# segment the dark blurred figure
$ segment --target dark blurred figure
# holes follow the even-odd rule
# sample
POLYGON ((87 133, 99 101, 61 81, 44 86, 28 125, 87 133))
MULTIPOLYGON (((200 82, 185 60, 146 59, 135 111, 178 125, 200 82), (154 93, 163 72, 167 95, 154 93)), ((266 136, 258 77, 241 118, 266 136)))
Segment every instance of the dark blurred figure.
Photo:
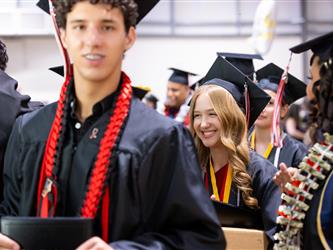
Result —
POLYGON ((291 136, 296 139, 303 142, 305 130, 302 127, 302 119, 304 119, 300 116, 302 115, 301 109, 302 109, 301 105, 295 103, 291 105, 288 112, 285 123, 285 131, 291 136))
POLYGON ((8 139, 15 121, 16 117, 27 112, 29 112, 43 105, 40 103, 34 102, 30 102, 30 97, 27 95, 21 95, 17 90, 18 85, 17 81, 12 78, 4 72, 7 66, 8 61, 8 57, 5 44, 0 40, 0 172, 1 176, 0 183, 0 200, 3 201, 3 185, 2 176, 4 160, 4 155, 8 139))
POLYGON ((151 93, 149 93, 144 97, 143 101, 146 105, 156 110, 157 108, 157 104, 159 100, 156 96, 151 93))

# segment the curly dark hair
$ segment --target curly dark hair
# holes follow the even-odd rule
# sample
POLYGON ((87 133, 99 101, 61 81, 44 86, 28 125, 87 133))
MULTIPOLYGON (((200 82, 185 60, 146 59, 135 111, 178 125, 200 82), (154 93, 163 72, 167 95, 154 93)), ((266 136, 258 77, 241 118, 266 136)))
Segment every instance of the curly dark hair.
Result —
POLYGON ((57 23, 60 28, 65 28, 67 19, 67 15, 72 9, 75 4, 79 2, 88 1, 92 4, 106 4, 111 6, 114 8, 119 8, 122 12, 124 19, 126 31, 128 31, 131 26, 135 27, 137 22, 138 14, 138 6, 134 0, 58 0, 53 3, 55 8, 56 16, 57 23))
POLYGON ((330 58, 324 62, 319 62, 320 66, 320 82, 319 80, 320 88, 316 94, 316 99, 312 105, 310 120, 311 125, 309 129, 310 133, 310 137, 313 143, 317 142, 320 138, 321 132, 327 132, 333 135, 333 49, 331 52, 330 58))
POLYGON ((8 58, 6 46, 0 39, 0 70, 4 71, 5 70, 7 66, 8 58))
POLYGON ((323 131, 333 134, 333 51, 331 51, 331 55, 329 59, 323 63, 320 69, 320 86, 318 102, 319 106, 318 119, 318 127, 323 129, 323 131))

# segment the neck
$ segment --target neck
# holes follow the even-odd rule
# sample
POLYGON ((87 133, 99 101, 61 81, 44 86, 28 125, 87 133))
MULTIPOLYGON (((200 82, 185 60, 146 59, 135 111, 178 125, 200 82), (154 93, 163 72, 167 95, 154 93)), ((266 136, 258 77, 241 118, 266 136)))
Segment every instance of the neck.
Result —
POLYGON ((219 170, 228 163, 228 153, 225 147, 223 146, 218 146, 220 147, 216 147, 210 148, 210 150, 211 156, 214 169, 214 172, 216 172, 219 170))
POLYGON ((271 134, 272 132, 270 127, 268 128, 260 128, 256 126, 255 127, 255 143, 266 144, 268 145, 271 141, 271 134))
POLYGON ((82 77, 78 74, 75 74, 75 68, 74 70, 74 78, 75 82, 74 86, 78 105, 77 106, 76 114, 79 120, 83 122, 91 115, 93 111, 93 107, 95 104, 116 91, 119 83, 121 75, 121 70, 106 80, 102 81, 91 81, 86 79, 82 77))
POLYGON ((265 157, 265 156, 267 149, 271 142, 271 130, 270 128, 266 129, 255 127, 255 143, 254 148, 255 146, 255 151, 262 156, 265 157))

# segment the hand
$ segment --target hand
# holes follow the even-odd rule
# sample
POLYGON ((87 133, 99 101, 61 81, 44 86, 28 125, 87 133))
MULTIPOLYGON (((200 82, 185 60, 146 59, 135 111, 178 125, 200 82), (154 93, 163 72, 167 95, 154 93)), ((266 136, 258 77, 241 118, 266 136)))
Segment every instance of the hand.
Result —
POLYGON ((213 193, 210 197, 210 199, 214 200, 218 201, 217 200, 214 194, 213 193))
POLYGON ((18 243, 6 236, 0 233, 0 249, 3 250, 20 250, 20 247, 18 243))
POLYGON ((77 249, 78 250, 112 250, 114 249, 110 246, 100 238, 95 236, 96 237, 93 237, 81 244, 77 249))
POLYGON ((290 183, 294 180, 295 175, 298 173, 298 169, 294 168, 289 168, 283 163, 282 163, 279 165, 280 169, 275 175, 273 178, 274 182, 280 187, 281 192, 285 192, 286 191, 285 186, 287 182, 291 182, 290 183))

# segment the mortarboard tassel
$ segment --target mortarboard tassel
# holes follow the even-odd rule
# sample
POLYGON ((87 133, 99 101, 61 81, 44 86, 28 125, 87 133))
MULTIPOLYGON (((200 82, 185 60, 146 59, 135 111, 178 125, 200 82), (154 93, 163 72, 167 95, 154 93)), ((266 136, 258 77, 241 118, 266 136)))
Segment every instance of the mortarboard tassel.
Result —
POLYGON ((291 60, 292 56, 291 52, 288 63, 285 70, 282 75, 280 80, 274 104, 274 111, 272 125, 272 135, 273 145, 276 147, 282 147, 281 137, 280 124, 280 110, 281 108, 283 95, 285 87, 288 82, 288 75, 289 67, 291 60))
POLYGON ((246 119, 247 127, 249 126, 250 120, 250 100, 248 86, 247 80, 245 80, 244 89, 245 103, 246 115, 246 119))

